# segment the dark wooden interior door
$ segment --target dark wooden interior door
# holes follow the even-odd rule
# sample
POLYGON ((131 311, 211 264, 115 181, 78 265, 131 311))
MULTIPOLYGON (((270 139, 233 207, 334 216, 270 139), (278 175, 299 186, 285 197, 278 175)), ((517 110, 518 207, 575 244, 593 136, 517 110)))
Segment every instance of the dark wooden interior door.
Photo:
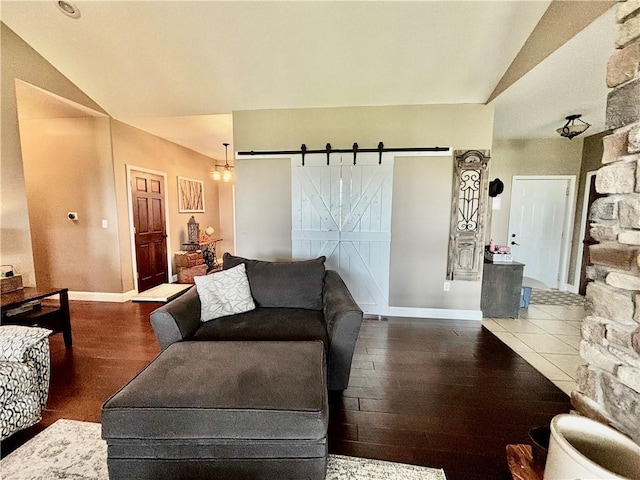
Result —
POLYGON ((132 170, 131 174, 135 245, 138 279, 138 291, 142 292, 160 284, 168 282, 168 276, 165 211, 164 179, 160 176, 149 173, 132 170))
POLYGON ((590 235, 590 227, 589 212, 594 201, 604 195, 597 193, 595 186, 596 175, 592 175, 590 183, 588 197, 587 213, 585 229, 585 233, 583 241, 583 253, 581 261, 580 281, 579 288, 579 294, 584 295, 586 294, 586 287, 588 282, 590 281, 587 277, 586 272, 587 266, 591 265, 589 251, 590 246, 597 243, 590 235))

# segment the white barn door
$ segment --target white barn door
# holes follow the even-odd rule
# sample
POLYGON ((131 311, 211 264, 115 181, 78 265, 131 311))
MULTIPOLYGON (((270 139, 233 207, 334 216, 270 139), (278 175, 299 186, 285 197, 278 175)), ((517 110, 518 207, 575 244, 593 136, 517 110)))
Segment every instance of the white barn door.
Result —
POLYGON ((377 153, 359 153, 354 167, 352 155, 333 154, 328 167, 326 163, 326 155, 306 155, 304 168, 300 156, 292 157, 292 254, 294 259, 310 259, 324 254, 327 258, 327 268, 338 270, 359 306, 367 313, 385 314, 388 307, 391 228, 391 211, 393 176, 393 155, 385 153, 380 166, 377 153))

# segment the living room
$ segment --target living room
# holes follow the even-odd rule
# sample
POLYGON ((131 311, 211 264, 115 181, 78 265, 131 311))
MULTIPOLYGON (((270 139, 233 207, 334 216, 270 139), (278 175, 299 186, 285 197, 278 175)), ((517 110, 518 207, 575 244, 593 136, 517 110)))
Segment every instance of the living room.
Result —
MULTIPOLYGON (((127 302, 137 291, 127 176, 131 166, 163 173, 165 178, 169 268, 172 276, 178 272, 171 262, 172 255, 186 240, 186 223, 192 214, 178 212, 177 176, 204 180, 205 212, 193 214, 201 226, 213 226, 220 251, 265 260, 293 259, 291 158, 284 156, 266 161, 237 154, 242 151, 297 150, 302 144, 322 150, 328 141, 336 148, 350 148, 355 141, 363 148, 373 148, 382 140, 387 147, 451 147, 447 155, 419 158, 397 155, 393 166, 391 220, 393 239, 390 244, 388 278, 388 315, 480 320, 481 281, 451 281, 446 292, 450 221, 450 205, 453 185, 453 150, 490 150, 490 179, 501 178, 506 186, 499 205, 493 205, 487 234, 501 244, 509 244, 509 202, 513 175, 573 175, 570 219, 572 236, 564 250, 561 290, 577 291, 584 191, 587 174, 601 166, 604 106, 597 114, 574 104, 580 111, 567 111, 542 121, 550 133, 543 138, 512 137, 502 131, 504 111, 518 108, 519 123, 512 116, 506 124, 518 125, 539 114, 511 104, 523 91, 517 81, 492 103, 472 101, 465 95, 449 101, 362 101, 356 94, 343 102, 319 99, 312 102, 269 104, 245 101, 244 108, 175 107, 172 115, 185 117, 211 114, 219 120, 208 147, 216 152, 206 155, 157 134, 149 133, 96 99, 67 73, 46 56, 43 44, 31 45, 11 29, 24 24, 27 7, 19 5, 4 9, 2 29, 2 114, 2 263, 14 266, 27 285, 60 285, 69 288, 78 319, 100 314, 100 309, 126 312, 142 323, 151 310, 131 303, 128 311, 94 302, 127 302), (595 135, 568 140, 557 136, 555 129, 562 126, 564 114, 583 113, 595 135), (230 142, 234 183, 217 182, 210 177, 215 164, 227 163, 222 142, 230 142), (45 103, 74 112, 50 119, 28 106, 45 103), (65 217, 69 211, 78 211, 79 221, 70 221, 65 217)), ((525 22, 528 28, 506 56, 511 62, 548 7, 549 2, 535 2, 525 22)), ((615 24, 615 11, 606 20, 597 15, 568 41, 577 42, 598 22, 615 24)), ((40 19, 56 18, 53 23, 73 22, 48 6, 40 19)), ((555 63, 566 63, 566 58, 560 49, 548 58, 555 63)), ((598 47, 611 51, 616 32, 612 26, 609 43, 598 47)), ((265 90, 277 97, 283 93, 269 83, 265 90)), ((144 362, 138 360, 125 369, 127 376, 144 362)), ((154 344, 141 347, 145 360, 154 349, 154 344)), ((84 19, 91 14, 91 6, 80 4, 84 19)), ((152 108, 140 108, 140 117, 151 117, 152 108)), ((119 102, 143 103, 141 99, 121 98, 119 102)), ((181 104, 181 94, 166 103, 181 104)), ((493 80, 492 89, 509 63, 493 80)), ((371 324, 369 334, 381 333, 371 324)), ((352 160, 351 154, 344 154, 343 162, 352 160)), ((456 323, 459 333, 468 329, 456 323)), ((404 85, 400 77, 393 88, 404 85)), ((366 71, 366 76, 375 75, 375 69, 366 71)), ((598 68, 605 72, 606 59, 598 68)), ((221 81, 220 90, 230 87, 221 81)))

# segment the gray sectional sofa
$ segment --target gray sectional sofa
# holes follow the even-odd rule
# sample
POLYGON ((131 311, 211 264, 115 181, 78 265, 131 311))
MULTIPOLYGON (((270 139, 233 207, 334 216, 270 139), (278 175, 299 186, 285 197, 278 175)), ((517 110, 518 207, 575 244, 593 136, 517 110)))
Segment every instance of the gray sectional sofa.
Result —
POLYGON ((348 384, 354 347, 362 321, 363 315, 339 274, 331 270, 325 270, 325 258, 296 262, 268 262, 233 256, 227 253, 223 259, 223 269, 229 269, 244 262, 247 276, 256 308, 249 312, 222 317, 206 322, 200 320, 201 306, 196 287, 192 288, 183 295, 152 312, 151 321, 158 343, 163 350, 173 343, 186 340, 193 341, 308 341, 321 340, 325 346, 327 362, 328 390, 343 391, 348 384))

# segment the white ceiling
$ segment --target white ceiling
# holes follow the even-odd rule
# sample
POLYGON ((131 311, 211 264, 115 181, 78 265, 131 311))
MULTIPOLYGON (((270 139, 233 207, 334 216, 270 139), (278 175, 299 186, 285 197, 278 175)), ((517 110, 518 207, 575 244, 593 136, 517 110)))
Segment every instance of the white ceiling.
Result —
MULTIPOLYGON (((1 19, 113 117, 213 157, 224 159, 223 141, 232 142, 232 111, 250 109, 460 103, 484 103, 548 7, 550 0, 385 2, 250 2, 188 1, 136 2, 89 1, 77 2, 83 16, 76 21, 61 14, 54 1, 2 1, 1 19)), ((566 113, 582 113, 597 129, 588 111, 603 117, 607 90, 601 73, 613 49, 614 19, 608 17, 595 22, 496 99, 496 133, 500 138, 550 137, 566 113), (577 77, 572 87, 561 87, 577 77)))
POLYGON ((567 115, 574 114, 582 114, 584 120, 592 125, 587 132, 588 135, 605 130, 605 114, 608 89, 606 85, 606 64, 613 51, 616 32, 615 8, 608 11, 544 60, 498 97, 495 99, 494 138, 543 138, 557 136, 555 129, 562 126, 567 115))

